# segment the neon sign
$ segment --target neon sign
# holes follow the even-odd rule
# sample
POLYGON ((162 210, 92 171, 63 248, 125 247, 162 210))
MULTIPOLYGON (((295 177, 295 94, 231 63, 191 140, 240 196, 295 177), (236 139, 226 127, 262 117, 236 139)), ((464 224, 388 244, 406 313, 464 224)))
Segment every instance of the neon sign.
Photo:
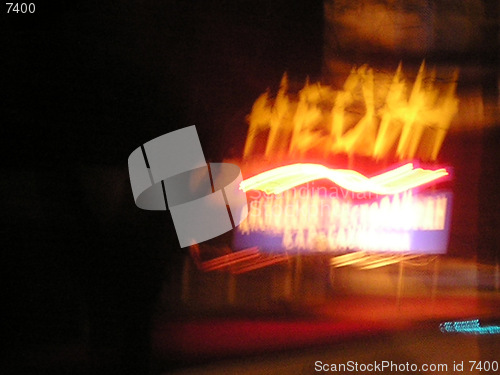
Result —
POLYGON ((423 185, 441 178, 448 175, 448 172, 443 168, 436 170, 428 170, 420 168, 415 168, 411 162, 402 166, 374 177, 368 178, 358 172, 352 170, 338 169, 331 169, 319 164, 294 164, 277 168, 267 171, 245 180, 240 185, 240 189, 244 191, 255 190, 261 190, 268 194, 278 194, 284 191, 311 181, 325 178, 348 190, 355 192, 370 192, 383 195, 390 194, 397 194, 423 185))
POLYGON ((473 320, 445 322, 440 324, 440 328, 441 332, 446 333, 459 333, 479 335, 492 334, 500 334, 500 325, 481 325, 478 318, 473 320))
POLYGON ((256 100, 248 117, 249 128, 243 154, 244 159, 249 160, 261 154, 267 159, 291 157, 295 159, 313 150, 325 156, 345 153, 369 156, 375 159, 395 158, 399 160, 409 160, 417 158, 428 161, 436 160, 453 118, 458 111, 458 100, 456 93, 458 74, 457 69, 446 79, 436 80, 436 70, 427 71, 423 62, 412 84, 404 75, 401 63, 392 78, 385 73, 378 73, 366 65, 353 68, 340 89, 318 83, 307 82, 298 93, 289 90, 288 77, 284 75, 275 97, 269 91, 263 94, 256 100))
POLYGON ((370 202, 360 202, 324 195, 322 191, 303 190, 289 190, 284 193, 276 195, 263 194, 250 202, 248 218, 239 226, 237 233, 237 242, 249 246, 254 238, 258 243, 273 249, 343 252, 349 250, 410 252, 427 253, 446 253, 450 223, 451 193, 447 192, 414 195, 409 191, 370 202))
MULTIPOLYGON (((354 251, 441 254, 446 252, 450 228, 452 195, 450 191, 423 190, 427 186, 441 181, 450 174, 445 168, 423 169, 408 163, 371 177, 346 169, 333 169, 323 165, 304 162, 271 169, 242 181, 239 188, 246 193, 250 203, 248 217, 236 230, 235 246, 240 248, 255 246, 276 250, 347 252, 354 251), (317 181, 324 186, 324 191, 310 189, 309 184, 317 181)), ((404 79, 400 65, 391 80, 383 77, 366 65, 353 69, 340 90, 320 84, 307 83, 296 95, 290 93, 287 75, 283 77, 279 90, 273 99, 268 91, 257 99, 248 117, 249 127, 242 158, 248 162, 258 156, 265 161, 303 161, 324 158, 331 159, 338 155, 359 155, 377 160, 414 160, 435 161, 452 120, 458 109, 458 100, 455 93, 458 75, 456 70, 447 82, 436 82, 435 72, 428 74, 423 63, 411 87, 404 79), (385 83, 377 88, 377 80, 385 83)))

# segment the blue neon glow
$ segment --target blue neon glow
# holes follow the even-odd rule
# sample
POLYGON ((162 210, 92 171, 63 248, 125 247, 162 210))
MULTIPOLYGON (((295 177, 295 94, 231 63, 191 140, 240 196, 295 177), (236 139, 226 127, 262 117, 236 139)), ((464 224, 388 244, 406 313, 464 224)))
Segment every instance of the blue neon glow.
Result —
POLYGON ((445 322, 440 324, 440 328, 441 332, 448 333, 459 333, 480 335, 491 334, 500 334, 500 326, 496 325, 491 325, 481 326, 478 318, 473 320, 460 321, 450 322, 445 322))

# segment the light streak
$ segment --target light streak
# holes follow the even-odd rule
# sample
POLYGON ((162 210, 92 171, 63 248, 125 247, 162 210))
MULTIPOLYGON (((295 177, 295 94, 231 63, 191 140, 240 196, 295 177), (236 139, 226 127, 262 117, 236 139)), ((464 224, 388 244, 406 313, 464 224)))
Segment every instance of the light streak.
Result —
POLYGON ((240 189, 244 191, 257 190, 263 191, 267 194, 277 194, 297 186, 319 179, 328 179, 341 187, 354 192, 371 192, 376 194, 385 195, 397 194, 426 184, 448 175, 447 169, 442 168, 435 170, 416 168, 410 163, 404 165, 376 176, 369 178, 356 171, 343 169, 331 169, 320 164, 300 163, 276 168, 256 175, 241 182, 240 189))
POLYGON ((240 274, 266 267, 276 264, 284 262, 289 260, 289 256, 286 254, 277 254, 268 256, 262 255, 253 261, 248 263, 248 264, 233 268, 229 271, 233 274, 240 274))
POLYGON ((224 269, 239 263, 244 262, 260 257, 259 249, 255 247, 224 255, 210 260, 204 261, 201 260, 199 244, 195 244, 189 247, 191 256, 199 269, 206 272, 211 271, 224 269))
POLYGON ((335 268, 350 266, 355 266, 359 269, 364 270, 379 268, 393 264, 403 262, 406 264, 410 260, 421 257, 421 255, 404 254, 392 255, 382 255, 360 251, 358 252, 345 254, 334 257, 330 260, 330 265, 335 268))
POLYGON ((221 270, 228 270, 233 274, 240 274, 266 267, 289 260, 288 254, 283 254, 269 255, 260 253, 259 248, 257 247, 253 247, 224 255, 210 260, 204 261, 201 260, 200 249, 198 244, 194 244, 189 247, 192 259, 200 270, 206 272, 221 270))
POLYGON ((500 326, 496 325, 487 325, 485 326, 481 325, 478 319, 473 319, 475 320, 445 322, 440 324, 440 328, 441 332, 446 333, 459 333, 480 335, 489 334, 500 334, 500 326))

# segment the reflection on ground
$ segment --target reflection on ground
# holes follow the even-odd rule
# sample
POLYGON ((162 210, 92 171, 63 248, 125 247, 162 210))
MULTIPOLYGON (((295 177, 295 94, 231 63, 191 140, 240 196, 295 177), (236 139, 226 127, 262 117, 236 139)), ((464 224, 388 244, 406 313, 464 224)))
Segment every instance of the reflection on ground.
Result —
MULTIPOLYGON (((431 257, 413 258, 374 269, 353 266, 335 267, 331 256, 320 255, 306 256, 291 256, 287 261, 242 274, 227 272, 201 272, 190 258, 186 258, 178 289, 166 286, 163 299, 165 310, 160 313, 153 336, 155 355, 164 370, 170 373, 246 373, 251 374, 316 373, 315 362, 320 360, 324 364, 346 363, 352 361, 365 364, 383 361, 416 364, 447 364, 448 368, 433 373, 456 373, 452 366, 462 361, 491 361, 499 358, 499 335, 479 335, 444 332, 440 329, 442 323, 472 319, 487 321, 499 317, 498 268, 447 257, 431 257)), ((421 367, 413 373, 423 373, 421 367)))

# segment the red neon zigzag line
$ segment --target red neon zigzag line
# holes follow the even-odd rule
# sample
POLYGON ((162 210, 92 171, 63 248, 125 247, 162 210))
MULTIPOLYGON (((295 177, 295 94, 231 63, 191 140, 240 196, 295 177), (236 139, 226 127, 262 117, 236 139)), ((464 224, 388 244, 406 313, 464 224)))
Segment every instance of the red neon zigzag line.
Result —
POLYGON ((442 168, 434 170, 415 168, 411 162, 402 166, 373 177, 369 178, 356 171, 341 169, 331 169, 319 164, 294 164, 269 170, 247 179, 241 182, 240 189, 245 192, 252 190, 259 190, 269 194, 278 194, 284 191, 311 181, 326 178, 338 185, 353 192, 370 192, 382 195, 396 194, 431 182, 448 175, 446 169, 442 168))

